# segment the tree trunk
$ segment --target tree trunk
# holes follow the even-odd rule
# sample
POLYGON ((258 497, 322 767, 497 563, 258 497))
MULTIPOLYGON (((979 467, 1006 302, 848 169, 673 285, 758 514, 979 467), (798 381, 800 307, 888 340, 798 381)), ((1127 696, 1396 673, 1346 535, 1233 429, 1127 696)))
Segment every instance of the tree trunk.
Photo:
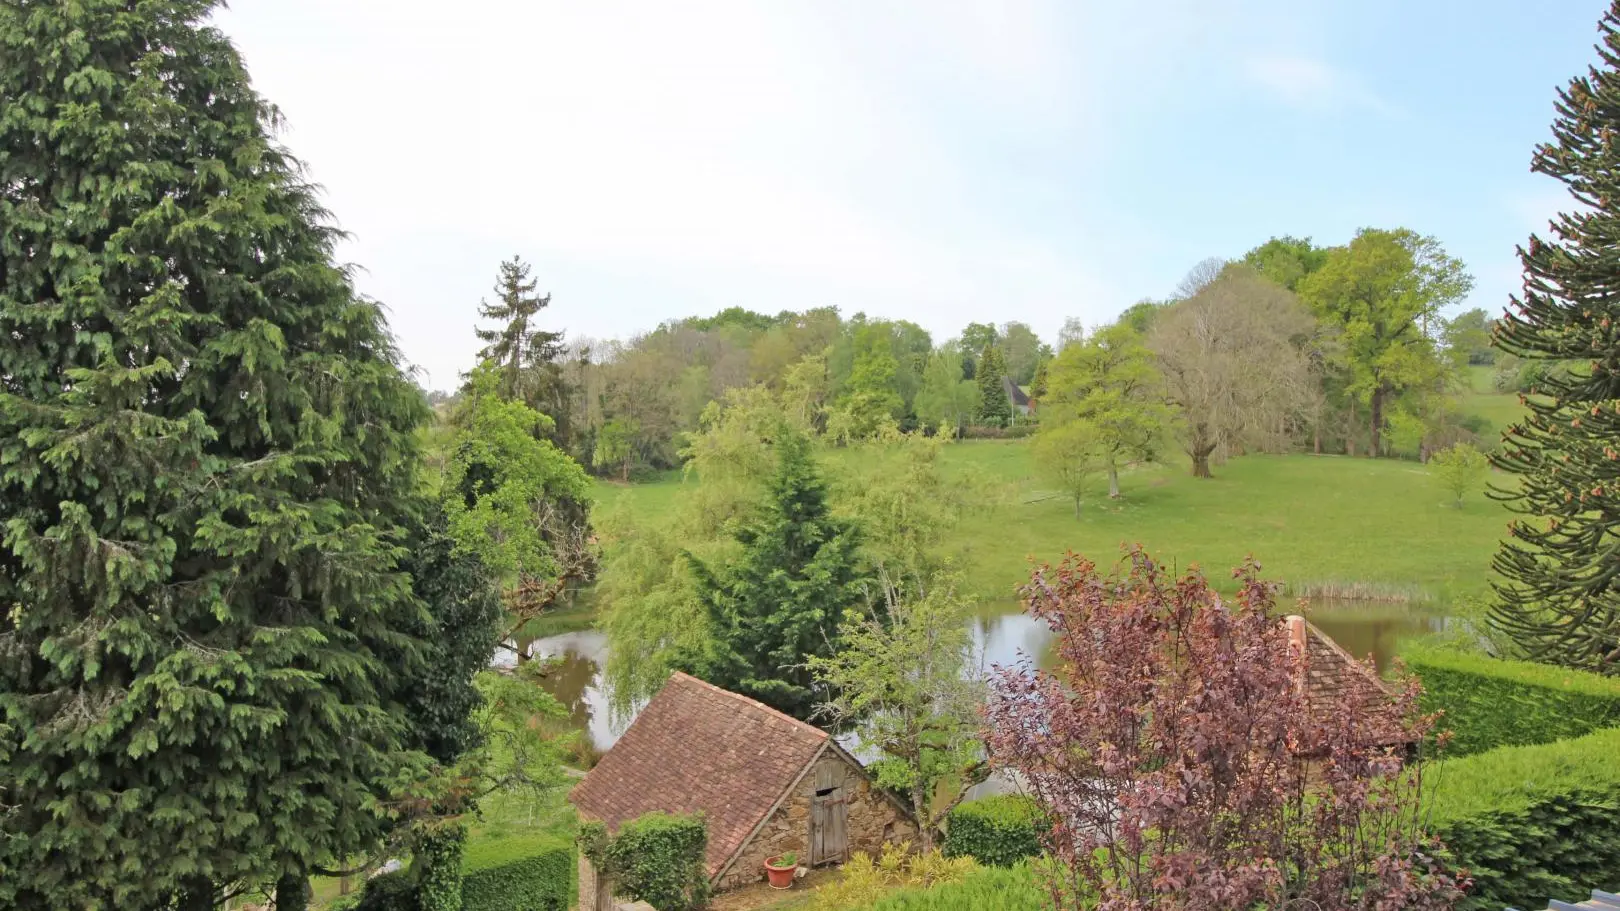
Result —
POLYGON ((1381 439, 1381 426, 1385 391, 1381 387, 1375 387, 1370 398, 1370 445, 1368 454, 1369 458, 1375 458, 1382 454, 1381 439))
POLYGON ((1117 499, 1121 496, 1120 492, 1117 466, 1111 462, 1108 467, 1109 487, 1109 497, 1112 499, 1117 499))
POLYGON ((1322 447, 1320 427, 1319 423, 1313 423, 1313 450, 1315 455, 1322 455, 1322 447))
POLYGON ((1212 478, 1209 459, 1213 451, 1213 446, 1196 447, 1191 454, 1192 458, 1192 475, 1197 478, 1207 479, 1212 478))
POLYGON ((1075 519, 1080 519, 1082 515, 1081 509, 1082 501, 1079 496, 1075 496, 1073 500, 1075 519))
POLYGON ((187 878, 178 905, 179 911, 214 911, 215 906, 215 891, 212 882, 205 879, 195 878, 187 878))
POLYGON ((275 894, 275 911, 306 911, 312 898, 312 888, 307 876, 290 873, 278 878, 275 894))
POLYGON ((932 852, 933 846, 933 832, 927 813, 929 797, 925 788, 919 783, 913 785, 912 792, 913 810, 918 826, 921 853, 926 855, 932 852))

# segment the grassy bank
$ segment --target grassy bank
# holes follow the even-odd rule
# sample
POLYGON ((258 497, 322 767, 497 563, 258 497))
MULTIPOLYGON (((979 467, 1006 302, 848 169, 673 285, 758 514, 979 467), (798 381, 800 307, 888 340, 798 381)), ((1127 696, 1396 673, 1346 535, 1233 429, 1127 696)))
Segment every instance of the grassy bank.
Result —
MULTIPOLYGON (((1140 542, 1161 558, 1182 567, 1197 563, 1221 586, 1229 585, 1228 571, 1250 553, 1260 560, 1268 577, 1286 581, 1294 594, 1388 600, 1441 600, 1485 592, 1489 561, 1509 517, 1504 506, 1472 493, 1461 510, 1452 507, 1421 465, 1414 462, 1303 455, 1242 457, 1216 468, 1214 480, 1192 479, 1181 461, 1131 471, 1123 478, 1124 496, 1119 502, 1100 498, 1086 504, 1077 520, 1072 503, 1037 478, 1026 441, 971 441, 950 446, 945 457, 951 470, 976 472, 1003 483, 1008 502, 1002 508, 969 518, 956 535, 973 585, 985 598, 1008 598, 1028 576, 1030 560, 1055 560, 1069 549, 1101 562, 1115 560, 1122 544, 1140 542)), ((646 485, 598 485, 599 502, 622 503, 653 521, 672 509, 682 478, 675 472, 646 485)), ((830 452, 829 460, 858 458, 858 450, 830 452)))

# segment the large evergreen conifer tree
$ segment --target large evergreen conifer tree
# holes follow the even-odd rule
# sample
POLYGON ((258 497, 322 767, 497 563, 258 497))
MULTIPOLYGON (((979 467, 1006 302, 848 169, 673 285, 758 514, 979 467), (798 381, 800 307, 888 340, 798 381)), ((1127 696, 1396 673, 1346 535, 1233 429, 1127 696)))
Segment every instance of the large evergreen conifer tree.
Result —
POLYGON ((425 614, 400 563, 418 465, 412 431, 425 416, 424 400, 402 374, 378 307, 361 301, 332 257, 336 235, 295 161, 271 137, 276 113, 254 93, 235 49, 207 20, 215 0, 0 2, 0 731, 0 803, 11 807, 0 842, 0 908, 212 908, 231 884, 296 886, 306 870, 369 851, 389 826, 376 804, 423 757, 406 706, 425 614))
POLYGON ((520 402, 553 419, 547 437, 565 447, 571 435, 570 391, 562 370, 563 332, 540 329, 537 324, 539 313, 550 305, 550 295, 537 294, 538 283, 530 277, 530 266, 519 257, 501 263, 495 288, 496 300, 482 302, 479 309, 480 318, 494 321, 494 327, 474 330, 485 345, 479 358, 499 365, 499 394, 520 402))
POLYGON ((808 720, 819 701, 814 676, 807 665, 808 656, 830 657, 837 650, 838 626, 846 609, 857 605, 867 594, 855 527, 829 514, 825 484, 818 475, 807 438, 785 429, 777 442, 779 466, 768 484, 768 503, 762 515, 737 533, 743 552, 731 565, 717 569, 693 559, 697 593, 708 612, 712 642, 707 653, 680 662, 711 683, 754 698, 794 717, 808 720))
POLYGON ((1555 219, 1549 240, 1533 235, 1520 253, 1525 273, 1525 293, 1498 324, 1496 343, 1501 349, 1523 358, 1567 362, 1572 369, 1547 371, 1527 399, 1528 417, 1508 431, 1496 464, 1522 476, 1506 497, 1527 518, 1515 521, 1494 562, 1499 600, 1493 619, 1534 659, 1620 675, 1620 238, 1620 2, 1601 21, 1600 64, 1559 92, 1553 140, 1536 149, 1532 168, 1564 183, 1580 207, 1555 219))

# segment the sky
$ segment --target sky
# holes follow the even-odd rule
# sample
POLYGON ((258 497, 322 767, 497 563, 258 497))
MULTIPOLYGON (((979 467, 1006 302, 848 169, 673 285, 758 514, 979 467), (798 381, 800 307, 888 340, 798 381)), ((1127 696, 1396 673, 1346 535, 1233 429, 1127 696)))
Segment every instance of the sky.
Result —
POLYGON ((286 117, 281 139, 309 168, 338 224, 351 234, 338 256, 356 267, 359 291, 384 302, 402 350, 427 388, 451 389, 476 356, 475 317, 502 260, 521 255, 552 302, 545 319, 573 336, 627 339, 664 321, 739 306, 767 313, 821 306, 920 323, 942 342, 970 322, 1024 321, 1051 342, 1067 317, 1098 326, 1143 297, 1165 297, 1200 259, 1236 256, 1277 234, 1343 244, 1361 227, 1406 227, 1437 237, 1477 278, 1469 305, 1497 314, 1520 285, 1516 247, 1566 203, 1562 186, 1528 171, 1533 146, 1548 139, 1556 90, 1594 61, 1595 26, 1608 0, 738 0, 570 0, 234 0, 215 20, 243 53, 256 87, 286 117))

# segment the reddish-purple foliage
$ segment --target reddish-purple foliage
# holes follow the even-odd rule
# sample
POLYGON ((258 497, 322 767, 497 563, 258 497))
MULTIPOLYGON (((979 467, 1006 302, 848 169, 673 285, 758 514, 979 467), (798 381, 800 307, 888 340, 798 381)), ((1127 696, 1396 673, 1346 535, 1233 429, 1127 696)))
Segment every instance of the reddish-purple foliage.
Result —
POLYGON ((1286 627, 1273 612, 1275 587, 1260 581, 1253 561, 1233 573, 1241 588, 1235 597, 1221 598, 1196 571, 1173 580, 1138 549, 1109 577, 1073 555, 1057 567, 1040 567, 1024 592, 1030 614, 1046 622, 1057 635, 1051 671, 998 668, 987 712, 987 747, 999 768, 1017 771, 1054 818, 1045 877, 1058 909, 1349 909, 1446 908, 1465 887, 1428 860, 1437 847, 1423 833, 1420 816, 1421 767, 1403 761, 1433 722, 1416 709, 1416 683, 1386 694, 1376 687, 1348 688, 1329 705, 1311 704, 1286 627))

